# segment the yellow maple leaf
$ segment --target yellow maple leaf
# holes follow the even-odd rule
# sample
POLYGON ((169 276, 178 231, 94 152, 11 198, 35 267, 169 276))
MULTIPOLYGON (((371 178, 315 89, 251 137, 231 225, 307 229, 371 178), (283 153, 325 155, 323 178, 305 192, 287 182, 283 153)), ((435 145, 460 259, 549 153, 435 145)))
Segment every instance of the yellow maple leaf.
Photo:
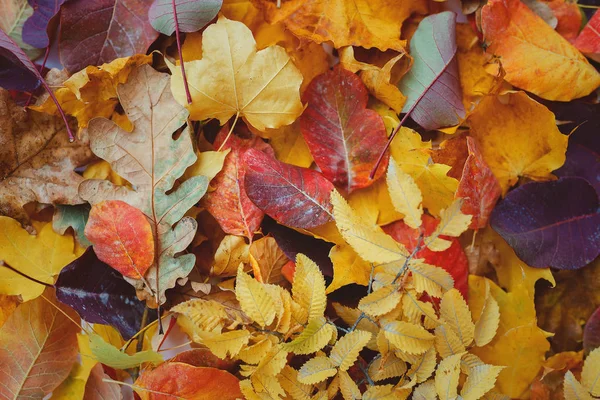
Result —
POLYGON ((290 124, 301 114, 303 107, 300 101, 299 89, 302 81, 302 75, 291 61, 285 50, 277 45, 256 52, 256 43, 250 30, 243 24, 220 16, 217 23, 209 26, 203 33, 203 59, 184 62, 193 104, 187 104, 180 67, 167 63, 172 72, 171 87, 175 99, 181 104, 187 106, 192 120, 202 120, 215 117, 224 125, 232 116, 239 116, 256 129, 275 128, 290 124))
POLYGON ((550 173, 562 166, 565 160, 565 153, 567 148, 568 136, 562 134, 557 127, 554 114, 544 106, 532 99, 525 92, 515 92, 500 96, 488 96, 481 101, 468 119, 471 130, 470 135, 476 139, 484 159, 501 185, 504 194, 517 182, 519 177, 525 177, 535 180, 547 180, 554 176, 550 173))
MULTIPOLYGON (((56 275, 68 264, 82 254, 83 250, 76 247, 73 236, 67 234, 62 236, 53 231, 52 224, 32 221, 38 235, 31 235, 15 220, 8 217, 0 216, 0 260, 15 269, 37 280, 50 285, 54 284, 56 275)), ((44 290, 45 286, 28 279, 16 273, 0 264, 0 294, 9 295, 20 295, 23 301, 29 301, 41 295, 44 290)))

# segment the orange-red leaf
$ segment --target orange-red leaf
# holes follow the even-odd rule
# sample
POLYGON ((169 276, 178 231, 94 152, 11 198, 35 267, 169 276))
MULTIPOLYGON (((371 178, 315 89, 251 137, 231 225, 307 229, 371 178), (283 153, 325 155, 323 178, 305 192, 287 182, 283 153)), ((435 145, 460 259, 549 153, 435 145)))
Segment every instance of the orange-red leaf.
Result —
MULTIPOLYGON (((369 178, 369 173, 374 167, 380 153, 384 150, 387 140, 386 130, 382 117, 376 112, 366 108, 369 95, 365 86, 357 75, 339 66, 313 79, 303 96, 304 102, 308 102, 308 106, 300 118, 301 131, 314 159, 326 178, 350 192, 370 185, 375 181, 369 178)), ((387 154, 375 178, 376 179, 386 171, 389 156, 387 154)))
MULTIPOLYGON (((234 130, 238 134, 243 134, 246 138, 232 134, 224 145, 223 150, 231 149, 230 153, 227 155, 222 169, 211 182, 211 186, 215 187, 215 191, 209 191, 203 200, 203 204, 213 217, 217 220, 223 231, 229 234, 251 238, 260 225, 265 214, 248 198, 244 189, 245 169, 241 158, 248 149, 253 148, 274 155, 272 148, 258 137, 253 135, 245 127, 239 126, 234 130)), ((226 138, 230 127, 226 124, 216 137, 214 144, 215 148, 219 148, 226 138)))
POLYGON ((85 230, 86 237, 93 243, 95 252, 98 258, 129 278, 140 279, 152 264, 154 260, 154 239, 151 226, 145 215, 138 209, 120 200, 112 200, 98 203, 92 207, 85 230))
POLYGON ((583 29, 575 41, 574 44, 579 50, 597 61, 600 60, 600 10, 597 10, 586 26, 583 29))
POLYGON ((22 304, 11 315, 0 330, 0 399, 18 399, 31 398, 41 399, 53 391, 68 375, 77 359, 78 354, 77 333, 80 329, 63 312, 75 321, 79 319, 74 311, 56 301, 52 289, 47 289, 43 296, 22 304))
POLYGON ((469 229, 479 229, 486 226, 490 215, 494 207, 502 192, 500 185, 489 167, 485 162, 482 155, 477 146, 475 139, 471 137, 466 137, 468 152, 468 156, 464 165, 463 171, 455 197, 464 199, 461 209, 463 214, 473 215, 469 229))
POLYGON ((152 370, 147 370, 142 373, 135 383, 136 391, 142 400, 172 400, 175 396, 189 400, 232 400, 244 398, 239 387, 239 380, 229 372, 209 367, 199 367, 177 362, 167 362, 152 370), (137 389, 143 388, 148 390, 137 389))

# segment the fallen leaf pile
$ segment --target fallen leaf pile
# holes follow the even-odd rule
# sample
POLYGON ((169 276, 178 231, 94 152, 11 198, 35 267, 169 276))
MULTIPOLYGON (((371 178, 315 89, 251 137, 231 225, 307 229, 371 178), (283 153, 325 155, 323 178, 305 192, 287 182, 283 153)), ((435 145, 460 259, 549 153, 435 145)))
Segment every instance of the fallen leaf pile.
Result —
POLYGON ((590 400, 600 397, 600 146, 600 11, 593 1, 547 0, 152 0, 1 0, 0 31, 0 399, 356 400, 403 399, 425 400, 530 399, 590 400))

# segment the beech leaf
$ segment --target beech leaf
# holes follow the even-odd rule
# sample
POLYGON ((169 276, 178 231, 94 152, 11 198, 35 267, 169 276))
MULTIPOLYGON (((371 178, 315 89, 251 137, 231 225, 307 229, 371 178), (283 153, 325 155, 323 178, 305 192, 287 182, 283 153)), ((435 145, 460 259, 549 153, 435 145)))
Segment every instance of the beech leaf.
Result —
POLYGON ((561 269, 576 269, 584 266, 596 258, 600 253, 600 219, 598 195, 590 184, 582 178, 569 177, 549 182, 535 182, 524 185, 510 192, 504 200, 499 203, 492 213, 492 226, 513 248, 518 256, 528 265, 541 268, 549 266, 561 269), (569 199, 568 208, 564 203, 564 199, 569 199))
MULTIPOLYGON (((367 109, 368 92, 359 77, 346 69, 338 67, 314 78, 303 95, 303 100, 309 104, 300 118, 301 130, 312 156, 326 178, 348 192, 371 185, 373 181, 368 175, 384 148, 387 138, 385 126, 381 117, 377 112, 367 109)), ((386 157, 379 172, 373 179, 379 178, 388 166, 386 157)))
POLYGON ((173 140, 173 132, 186 123, 188 112, 174 101, 169 88, 169 76, 157 72, 145 64, 132 71, 126 84, 119 87, 118 93, 122 104, 134 126, 133 133, 125 132, 113 122, 103 118, 98 118, 91 121, 87 131, 90 137, 92 151, 110 163, 114 171, 135 186, 136 190, 114 185, 108 181, 93 179, 82 182, 79 188, 79 194, 93 205, 106 200, 120 200, 140 210, 149 220, 156 245, 154 262, 143 280, 137 280, 133 282, 137 289, 142 289, 159 303, 165 302, 164 292, 175 285, 178 278, 187 276, 193 267, 195 258, 194 254, 175 255, 185 249, 191 242, 197 227, 196 221, 190 217, 183 217, 186 211, 197 203, 207 189, 208 181, 206 177, 198 176, 185 180, 172 192, 175 181, 197 160, 192 148, 189 128, 184 128, 177 139, 173 140))

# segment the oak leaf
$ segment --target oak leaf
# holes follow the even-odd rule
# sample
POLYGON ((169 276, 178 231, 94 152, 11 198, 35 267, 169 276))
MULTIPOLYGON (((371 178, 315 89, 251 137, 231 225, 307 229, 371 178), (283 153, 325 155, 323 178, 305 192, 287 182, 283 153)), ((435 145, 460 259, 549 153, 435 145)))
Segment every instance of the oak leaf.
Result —
POLYGON ((481 23, 484 36, 489 45, 485 51, 499 57, 502 67, 506 73, 504 79, 514 85, 549 100, 567 101, 587 95, 600 85, 600 75, 578 50, 549 26, 523 3, 518 0, 494 0, 487 3, 481 11, 481 23))
POLYGON ((81 204, 85 201, 77 193, 78 184, 84 179, 72 170, 91 161, 93 157, 89 148, 87 136, 82 136, 80 140, 70 143, 62 119, 35 112, 25 112, 14 103, 7 91, 0 89, 0 171, 0 215, 6 215, 17 219, 33 233, 27 213, 21 208, 26 204, 32 202, 51 204, 81 204))
POLYGON ((190 217, 183 217, 186 211, 198 202, 207 189, 207 178, 199 176, 188 179, 171 192, 176 181, 196 159, 192 146, 189 128, 184 129, 175 141, 171 135, 184 124, 188 115, 187 111, 176 103, 170 93, 168 75, 156 72, 150 66, 144 65, 132 71, 126 84, 119 87, 119 95, 123 106, 134 124, 134 131, 129 133, 121 129, 113 122, 103 118, 93 120, 87 130, 90 136, 91 148, 96 154, 110 163, 115 171, 136 187, 135 191, 123 186, 117 186, 107 181, 94 179, 81 182, 79 189, 80 195, 93 205, 106 200, 121 200, 142 211, 149 220, 156 246, 154 262, 143 280, 132 281, 140 292, 145 292, 144 298, 154 298, 158 304, 165 302, 165 290, 174 286, 178 278, 186 276, 193 268, 195 256, 190 254, 174 256, 185 249, 192 240, 197 227, 196 221, 190 217))
POLYGON ((223 125, 233 116, 242 117, 248 124, 261 131, 267 128, 278 128, 292 123, 302 112, 302 105, 300 101, 299 88, 302 81, 302 75, 291 61, 284 49, 278 46, 272 46, 257 52, 255 42, 251 32, 244 24, 221 16, 216 24, 210 25, 203 33, 203 55, 202 59, 184 63, 193 102, 187 105, 180 68, 168 63, 172 73, 171 87, 176 100, 181 104, 186 104, 190 112, 190 118, 197 121, 216 117, 223 125), (230 49, 227 53, 222 49, 230 49))

